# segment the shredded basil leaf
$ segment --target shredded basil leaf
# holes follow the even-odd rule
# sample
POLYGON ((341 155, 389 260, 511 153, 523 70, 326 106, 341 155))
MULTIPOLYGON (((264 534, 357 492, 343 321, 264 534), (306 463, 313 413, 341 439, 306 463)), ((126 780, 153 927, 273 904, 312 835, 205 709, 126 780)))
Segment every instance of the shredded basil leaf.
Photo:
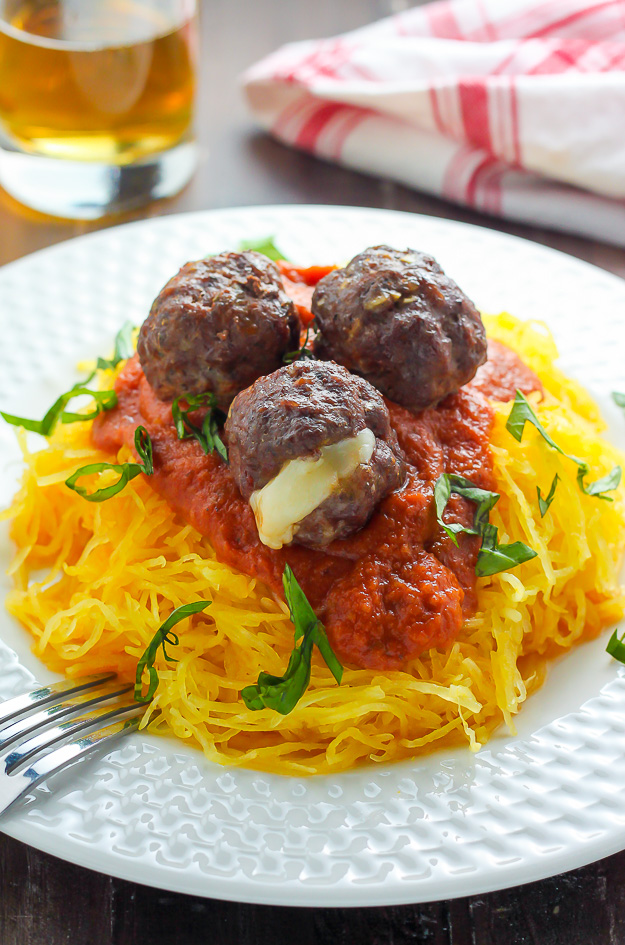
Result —
POLYGON ((625 663, 625 635, 621 638, 618 637, 618 630, 614 630, 606 647, 606 652, 619 662, 625 663))
POLYGON ((247 707, 254 711, 266 708, 273 709, 283 715, 290 713, 306 690, 310 682, 312 651, 316 645, 338 684, 341 683, 343 669, 332 649, 322 624, 316 616, 290 567, 286 564, 283 575, 284 593, 294 627, 294 639, 296 643, 301 639, 301 643, 293 649, 285 674, 281 677, 261 672, 255 685, 246 686, 242 691, 241 695, 247 707))
POLYGON ((617 489, 621 481, 622 471, 620 466, 615 466, 607 475, 596 481, 587 485, 582 482, 589 469, 586 465, 584 470, 581 466, 578 470, 577 480, 580 488, 585 494, 603 499, 607 501, 614 501, 611 497, 604 495, 605 492, 617 489))
MULTIPOLYGON (((58 398, 40 421, 30 419, 2 412, 0 414, 6 422, 47 437, 51 435, 57 423, 67 424, 95 419, 100 413, 113 409, 117 404, 117 396, 113 390, 95 391, 87 387, 95 375, 95 369, 83 380, 78 382, 58 398), (71 400, 79 396, 91 396, 95 402, 95 408, 89 412, 75 413, 67 412, 65 409, 71 400)), ((132 336, 135 326, 127 321, 115 337, 114 356, 110 359, 97 358, 96 369, 110 369, 115 367, 122 361, 132 356, 133 352, 132 336)))
POLYGON ((140 425, 135 432, 135 449, 143 462, 133 463, 114 464, 106 462, 92 463, 79 468, 65 481, 66 486, 90 502, 99 502, 104 501, 121 492, 127 484, 141 473, 152 475, 154 471, 153 463, 152 442, 146 429, 140 425), (112 485, 98 489, 90 494, 85 487, 78 485, 78 480, 83 477, 100 473, 108 470, 119 473, 119 479, 112 485))
POLYGON ((153 449, 151 439, 147 431, 143 426, 139 426, 135 431, 134 441, 136 450, 143 463, 138 465, 144 466, 142 470, 147 475, 152 475, 154 471, 153 460, 153 449))
POLYGON ((537 494, 538 502, 541 518, 543 518, 548 510, 554 498, 557 485, 559 481, 559 475, 555 473, 548 495, 543 499, 540 488, 541 487, 537 487, 537 494))
POLYGON ((612 397, 615 403, 621 408, 625 409, 625 393, 616 392, 612 392, 612 397))
POLYGON ((262 239, 241 241, 239 247, 240 251, 256 251, 266 256, 273 261, 285 260, 286 258, 277 248, 272 237, 267 237, 262 239))
POLYGON ((500 498, 499 494, 484 490, 474 485, 470 480, 455 474, 442 474, 435 483, 434 496, 438 523, 457 546, 456 534, 463 532, 481 536, 484 525, 488 523, 490 511, 500 498), (473 528, 469 529, 459 523, 445 524, 441 518, 453 492, 467 499, 476 505, 473 528))
POLYGON ((558 446, 545 430, 529 403, 521 391, 517 390, 514 402, 505 427, 517 441, 521 442, 526 421, 531 423, 537 430, 550 447, 554 449, 560 454, 574 462, 578 467, 577 482, 580 489, 584 494, 611 502, 613 498, 604 494, 617 488, 621 479, 622 471, 620 466, 615 466, 608 475, 593 483, 586 484, 584 480, 591 470, 586 462, 571 454, 567 454, 562 448, 558 446))
POLYGON ((488 523, 484 527, 482 533, 482 545, 479 552, 475 570, 476 575, 480 577, 489 576, 515 567, 537 556, 536 552, 521 541, 505 544, 500 544, 498 538, 498 531, 495 525, 488 523))
POLYGON ((506 423, 506 428, 517 441, 521 442, 524 430, 525 424, 528 421, 534 425, 549 445, 560 453, 566 456, 545 430, 542 426, 531 406, 521 391, 517 389, 515 399, 510 414, 506 423))
POLYGON ((159 647, 162 647, 163 655, 168 662, 178 662, 167 653, 166 645, 175 646, 179 644, 179 636, 172 632, 172 628, 187 617, 204 610, 210 605, 211 601, 197 601, 177 607, 159 628, 137 664, 134 693, 135 702, 144 703, 150 702, 157 688, 159 679, 154 664, 159 647), (143 673, 147 669, 149 678, 149 684, 147 693, 143 695, 143 673))
POLYGON ((219 427, 225 420, 225 415, 217 408, 215 395, 211 392, 198 395, 184 395, 175 399, 172 405, 172 414, 179 439, 196 439, 205 454, 216 452, 227 464, 228 460, 227 449, 219 433, 219 427), (208 408, 201 427, 196 426, 189 419, 189 413, 202 408, 208 408), (185 410, 179 405, 184 401, 187 405, 185 410))
POLYGON ((143 471, 143 467, 138 464, 127 463, 121 464, 113 464, 106 462, 100 462, 85 465, 76 470, 65 482, 66 486, 77 493, 88 501, 99 502, 106 500, 122 491, 128 483, 143 471), (99 489, 90 494, 87 489, 77 484, 79 479, 83 477, 100 473, 108 470, 119 473, 119 479, 110 486, 99 489))
POLYGON ((114 348, 114 353, 112 359, 104 359, 100 357, 97 360, 97 368, 101 370, 107 370, 114 369, 122 360, 126 360, 134 354, 133 333, 136 327, 128 320, 118 332, 115 337, 114 348))
MULTIPOLYGON (((46 437, 51 435, 58 421, 67 424, 95 419, 101 412, 113 409, 117 404, 117 397, 114 391, 94 391, 87 387, 95 375, 95 370, 85 379, 78 382, 58 398, 40 421, 32 420, 2 412, 0 414, 9 424, 21 426, 29 431, 38 433, 46 437), (95 402, 95 407, 91 412, 75 413, 67 412, 65 409, 69 402, 77 396, 92 396, 95 402)), ((133 353, 132 336, 135 327, 128 321, 116 335, 113 359, 97 358, 97 369, 108 369, 116 367, 121 361, 130 357, 133 353)))
POLYGON ((86 395, 92 396, 95 402, 95 407, 92 411, 85 413, 72 413, 64 411, 60 414, 60 419, 63 424, 68 424, 88 420, 93 420, 101 413, 112 409, 116 406, 118 401, 116 393, 112 390, 100 391, 94 391, 84 387, 75 387, 73 396, 86 395))
POLYGON ((94 391, 86 386, 95 377, 95 370, 85 379, 76 383, 56 400, 40 421, 33 420, 3 412, 0 413, 4 420, 13 425, 20 426, 29 431, 37 433, 46 437, 50 436, 59 420, 63 423, 71 423, 93 419, 100 413, 111 409, 117 405, 117 397, 114 391, 94 391), (87 413, 69 413, 64 410, 72 399, 86 394, 95 400, 95 408, 87 413))
POLYGON ((299 360, 315 359, 312 349, 308 347, 310 331, 310 325, 306 330, 305 340, 299 349, 286 353, 283 357, 283 363, 287 365, 299 360))
POLYGON ((482 544, 479 551, 475 569, 476 576, 488 576, 514 567, 535 557, 537 553, 528 546, 519 541, 505 545, 499 544, 497 528, 489 522, 489 515, 491 510, 499 500, 500 494, 482 489, 464 477, 453 474, 442 474, 435 483, 434 496, 437 519, 439 524, 454 543, 458 544, 456 536, 459 532, 482 537, 482 544), (475 504, 473 523, 470 527, 457 523, 446 524, 442 517, 452 493, 459 495, 475 504))

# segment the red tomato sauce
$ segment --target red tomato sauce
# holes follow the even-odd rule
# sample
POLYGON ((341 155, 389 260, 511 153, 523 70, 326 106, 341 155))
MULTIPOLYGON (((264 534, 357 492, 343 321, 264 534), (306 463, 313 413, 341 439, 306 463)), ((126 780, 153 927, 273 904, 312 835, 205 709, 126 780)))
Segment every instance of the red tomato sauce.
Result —
POLYGON ((316 285, 323 277, 338 267, 334 265, 328 266, 299 267, 285 261, 280 260, 276 263, 280 270, 285 290, 295 304, 304 328, 308 327, 312 322, 313 316, 311 309, 312 296, 316 285))
MULTIPOLYGON (((540 382, 512 351, 495 342, 489 345, 489 360, 469 385, 437 406, 416 415, 387 400, 392 423, 411 469, 405 486, 382 501, 367 526, 353 537, 332 543, 325 551, 316 551, 295 545, 275 551, 260 543, 252 511, 240 494, 227 465, 216 454, 205 456, 197 442, 177 439, 170 404, 160 401, 147 383, 136 356, 127 363, 115 384, 119 406, 96 419, 92 434, 97 447, 115 453, 123 443, 132 447, 136 427, 141 424, 148 430, 154 447, 154 473, 148 481, 178 514, 209 539, 219 559, 265 582, 282 597, 281 575, 287 561, 325 627, 335 652, 345 664, 383 670, 398 669, 430 647, 447 648, 460 633, 464 616, 475 610, 475 566, 480 539, 460 534, 457 548, 437 524, 433 500, 433 485, 442 472, 461 474, 484 489, 494 489, 489 438, 494 414, 486 396, 494 392, 498 399, 511 400, 517 387, 527 392, 540 388, 540 382)), ((470 524, 474 506, 455 495, 448 505, 447 519, 470 524)))

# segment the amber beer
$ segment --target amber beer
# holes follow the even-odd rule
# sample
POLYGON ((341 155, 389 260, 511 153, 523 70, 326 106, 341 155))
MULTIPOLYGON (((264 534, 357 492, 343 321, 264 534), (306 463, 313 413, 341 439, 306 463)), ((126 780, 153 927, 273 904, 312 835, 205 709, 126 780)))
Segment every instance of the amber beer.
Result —
POLYGON ((176 4, 177 11, 189 9, 189 18, 172 19, 170 0, 148 3, 143 0, 0 0, 0 129, 9 142, 25 153, 78 161, 98 161, 122 166, 174 147, 188 132, 192 119, 195 77, 195 42, 192 4, 176 4))

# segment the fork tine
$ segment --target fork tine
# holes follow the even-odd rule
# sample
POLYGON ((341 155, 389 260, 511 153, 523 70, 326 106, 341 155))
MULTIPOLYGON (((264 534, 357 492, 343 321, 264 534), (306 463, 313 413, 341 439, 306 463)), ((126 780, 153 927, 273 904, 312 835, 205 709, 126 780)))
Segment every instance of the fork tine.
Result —
POLYGON ((132 702, 123 702, 112 705, 104 706, 77 717, 73 717, 55 726, 38 731, 35 735, 0 755, 0 765, 4 764, 6 774, 10 775, 19 767, 41 751, 46 751, 52 748, 56 743, 76 734, 87 730, 105 721, 121 715, 141 715, 145 710, 145 706, 132 702))
POLYGON ((0 755, 12 742, 29 734, 48 728, 55 720, 92 706, 96 706, 103 702, 108 702, 132 690, 132 684, 114 680, 75 696, 70 702, 59 702, 47 706, 39 712, 31 712, 20 717, 14 717, 4 726, 0 725, 0 755))
MULTIPOLYGON (((0 751, 6 748, 10 743, 32 731, 43 728, 56 719, 85 708, 89 706, 98 704, 129 692, 133 688, 132 684, 119 681, 115 679, 84 690, 67 702, 63 701, 50 705, 44 703, 45 707, 39 711, 35 712, 31 711, 19 713, 13 713, 0 727, 0 751)), ((39 702, 29 706, 30 711, 43 703, 39 702)))
POLYGON ((20 715, 36 707, 42 706, 53 701, 59 696, 66 698, 94 687, 115 678, 115 674, 111 673, 83 677, 79 680, 65 680, 15 697, 0 704, 0 722, 8 720, 14 716, 20 715))
POLYGON ((71 742, 62 745, 43 757, 35 761, 26 769, 0 779, 0 812, 7 810, 13 803, 28 793, 32 788, 51 775, 70 764, 86 756, 96 748, 107 747, 121 736, 137 729, 140 721, 139 716, 146 707, 136 704, 127 706, 128 711, 133 710, 133 717, 113 722, 105 727, 86 734, 71 742))

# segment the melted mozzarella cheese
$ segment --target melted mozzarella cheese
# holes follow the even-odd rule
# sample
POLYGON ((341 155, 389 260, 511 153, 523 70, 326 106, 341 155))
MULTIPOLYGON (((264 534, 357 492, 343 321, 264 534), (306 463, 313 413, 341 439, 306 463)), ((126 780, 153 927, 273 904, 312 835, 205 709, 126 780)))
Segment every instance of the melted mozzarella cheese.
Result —
POLYGON ((260 539, 268 547, 278 549, 292 540, 298 524, 336 491, 342 482, 351 477, 359 465, 369 463, 375 448, 375 436, 371 430, 365 428, 358 435, 321 448, 319 458, 298 458, 286 462, 278 474, 261 489, 254 492, 249 501, 255 516, 260 539))

